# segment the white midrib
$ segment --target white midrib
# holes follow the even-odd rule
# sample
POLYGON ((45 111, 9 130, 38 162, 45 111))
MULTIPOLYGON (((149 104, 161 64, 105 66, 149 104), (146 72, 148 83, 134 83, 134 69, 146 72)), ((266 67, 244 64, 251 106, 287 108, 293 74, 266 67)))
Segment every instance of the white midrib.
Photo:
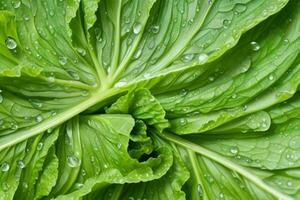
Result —
POLYGON ((278 191, 272 187, 267 184, 262 180, 258 177, 251 173, 245 168, 235 163, 220 155, 201 146, 195 144, 179 137, 172 134, 166 133, 165 133, 161 135, 168 140, 188 149, 200 154, 208 158, 213 160, 229 169, 234 171, 238 173, 247 179, 251 181, 259 187, 273 196, 280 200, 293 200, 293 198, 282 193, 278 191))
POLYGON ((118 93, 120 93, 120 89, 118 88, 114 88, 108 89, 102 88, 104 89, 98 89, 97 91, 91 92, 91 94, 89 98, 75 106, 48 119, 47 119, 40 123, 33 126, 33 127, 21 129, 15 132, 5 136, 1 137, 0 142, 0 152, 4 149, 11 146, 23 141, 29 138, 37 135, 42 133, 48 129, 56 127, 61 124, 82 112, 102 101, 107 98, 112 96, 118 93))

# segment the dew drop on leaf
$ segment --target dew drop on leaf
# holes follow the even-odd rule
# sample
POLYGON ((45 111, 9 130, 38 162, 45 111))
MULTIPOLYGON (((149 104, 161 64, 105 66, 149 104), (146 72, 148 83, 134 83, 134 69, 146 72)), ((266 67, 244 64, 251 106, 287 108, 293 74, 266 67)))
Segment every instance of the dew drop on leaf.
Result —
POLYGON ((2 162, 0 169, 2 172, 6 172, 10 169, 10 165, 6 162, 4 162, 3 164, 2 162))
POLYGON ((64 65, 63 66, 67 64, 68 61, 66 57, 64 56, 60 56, 58 60, 60 65, 64 65))
POLYGON ((137 50, 134 56, 135 59, 137 59, 141 56, 142 52, 142 49, 141 48, 137 50))
POLYGON ((274 77, 271 73, 268 78, 271 82, 272 81, 274 80, 274 77))
POLYGON ((181 59, 182 61, 186 63, 187 62, 191 61, 194 57, 194 54, 190 53, 188 54, 184 54, 181 59))
POLYGON ((203 194, 202 186, 199 184, 197 186, 197 191, 200 196, 204 195, 203 194))
POLYGON ((219 195, 219 196, 222 200, 224 197, 224 193, 221 192, 219 195))
POLYGON ((151 73, 148 73, 148 72, 143 75, 144 78, 147 78, 151 77, 151 73))
POLYGON ((225 19, 224 21, 223 19, 223 26, 226 30, 228 28, 231 22, 231 20, 229 20, 225 19))
POLYGON ((284 42, 285 45, 288 45, 289 43, 289 39, 285 39, 284 42))
POLYGON ((239 152, 239 148, 236 146, 231 146, 230 149, 230 153, 234 155, 237 155, 239 152))
POLYGON ((31 103, 34 108, 40 108, 44 105, 42 103, 37 100, 31 100, 31 103))
POLYGON ((28 183, 27 182, 23 182, 22 185, 23 188, 27 189, 28 187, 28 183))
POLYGON ((155 34, 157 34, 159 32, 160 28, 160 26, 158 25, 153 25, 151 28, 151 32, 155 34))
POLYGON ((212 76, 209 76, 208 79, 208 80, 212 82, 216 79, 212 76))
POLYGON ((75 80, 80 80, 80 76, 79 75, 76 71, 72 70, 69 70, 67 71, 70 76, 75 80))
POLYGON ((83 183, 75 183, 74 187, 75 185, 75 189, 79 189, 83 187, 83 183))
POLYGON ((52 18, 55 14, 53 10, 50 10, 49 13, 49 14, 52 18))
POLYGON ((287 180, 287 186, 291 187, 293 184, 293 182, 289 180, 288 182, 287 180))
POLYGON ((37 145, 37 149, 38 151, 42 150, 44 144, 41 142, 40 141, 37 145))
POLYGON ((141 23, 137 22, 135 24, 134 22, 133 29, 133 33, 135 34, 139 34, 141 31, 142 27, 141 23))
POLYGON ((6 47, 11 50, 12 50, 16 49, 17 45, 16 41, 11 37, 7 37, 7 39, 5 41, 6 47))
POLYGON ((201 53, 198 57, 198 62, 201 64, 208 60, 208 55, 204 53, 201 53))
POLYGON ((120 142, 117 146, 119 150, 122 148, 122 144, 120 142))
POLYGON ((10 124, 10 128, 13 130, 17 130, 19 127, 17 126, 19 125, 13 122, 10 124))
POLYGON ((69 156, 67 157, 67 161, 68 165, 72 168, 78 167, 80 164, 80 160, 74 155, 69 156))
POLYGON ((234 8, 235 15, 236 14, 240 14, 246 11, 247 10, 247 6, 246 5, 241 3, 237 3, 234 8))
POLYGON ((250 43, 250 44, 253 51, 258 51, 260 48, 259 44, 257 42, 253 41, 250 43))
POLYGON ((183 118, 179 119, 180 126, 181 125, 186 125, 187 123, 187 122, 186 118, 183 118))
POLYGON ((15 9, 18 9, 21 5, 21 1, 19 0, 14 0, 16 1, 12 1, 12 4, 15 9))
POLYGON ((86 50, 82 48, 77 48, 77 52, 82 56, 85 56, 86 54, 86 50))
POLYGON ((17 166, 21 169, 25 168, 25 164, 23 160, 18 160, 17 162, 17 166))
POLYGON ((188 94, 188 90, 184 89, 181 89, 180 92, 180 96, 186 96, 188 94))
POLYGON ((43 119, 42 115, 37 115, 35 119, 37 123, 44 121, 43 120, 43 119))

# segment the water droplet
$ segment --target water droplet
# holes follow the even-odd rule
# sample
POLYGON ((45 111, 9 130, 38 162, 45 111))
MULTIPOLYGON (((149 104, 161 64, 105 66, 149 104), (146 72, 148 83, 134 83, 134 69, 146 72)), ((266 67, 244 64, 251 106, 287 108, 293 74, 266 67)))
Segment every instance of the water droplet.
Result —
POLYGON ((17 0, 18 1, 13 1, 12 4, 15 9, 18 9, 21 5, 21 1, 17 0))
POLYGON ((72 168, 78 167, 80 164, 80 160, 74 155, 70 155, 72 156, 68 156, 67 159, 68 165, 72 168))
POLYGON ((75 185, 75 189, 79 189, 83 187, 83 183, 75 183, 74 187, 75 185))
POLYGON ((3 164, 2 162, 0 169, 2 172, 6 172, 10 169, 10 165, 6 162, 4 162, 3 164))
POLYGON ((135 34, 139 34, 142 28, 142 27, 141 23, 137 22, 133 25, 133 33, 135 34))
POLYGON ((204 176, 208 183, 212 184, 214 182, 214 178, 207 174, 204 174, 204 176))
POLYGON ((148 72, 143 75, 144 78, 147 78, 151 77, 151 73, 148 73, 148 72))
POLYGON ((102 166, 106 169, 109 167, 107 166, 109 165, 105 164, 102 166))
POLYGON ((49 133, 51 133, 53 130, 53 128, 48 128, 46 132, 49 133))
POLYGON ((231 146, 229 150, 231 154, 236 155, 239 153, 239 148, 236 146, 231 146))
POLYGON ((274 77, 271 73, 268 78, 271 82, 272 81, 274 80, 274 77))
POLYGON ((67 71, 70 76, 75 80, 80 80, 80 76, 79 75, 76 71, 72 70, 69 70, 67 71))
POLYGON ((291 187, 293 184, 293 182, 289 180, 288 182, 287 180, 287 186, 291 187))
POLYGON ((213 0, 208 0, 208 4, 209 2, 210 6, 213 2, 213 0))
POLYGON ((127 84, 127 82, 125 81, 120 81, 116 83, 115 83, 114 87, 121 87, 127 84))
POLYGON ((151 28, 151 32, 155 34, 157 34, 159 32, 160 28, 160 26, 158 25, 153 25, 151 28))
POLYGON ((52 18, 55 14, 53 10, 50 10, 49 13, 49 14, 52 18))
POLYGON ((27 189, 28 187, 28 186, 27 182, 23 182, 22 185, 23 188, 27 189))
POLYGON ((17 166, 21 169, 25 168, 25 164, 23 160, 18 160, 17 162, 17 166))
POLYGON ((246 111, 248 108, 248 106, 246 105, 243 106, 243 111, 246 111))
POLYGON ((194 57, 194 54, 190 53, 188 54, 184 54, 181 59, 182 61, 186 63, 187 62, 191 61, 194 57))
POLYGON ((57 115, 57 112, 55 111, 51 111, 51 116, 53 116, 57 115))
POLYGON ((237 98, 237 94, 235 93, 234 94, 233 93, 231 97, 233 98, 231 99, 236 99, 237 98))
POLYGON ((37 100, 31 100, 31 103, 34 108, 40 108, 44 105, 42 103, 37 100))
POLYGON ((200 196, 204 195, 203 194, 202 186, 199 184, 197 186, 197 191, 200 196))
POLYGON ((77 52, 82 56, 84 57, 86 54, 86 50, 82 48, 77 48, 77 52))
POLYGON ((17 130, 19 127, 17 126, 19 125, 13 122, 10 124, 10 128, 13 130, 17 130))
POLYGON ((134 56, 135 59, 137 59, 141 56, 142 52, 142 50, 140 47, 136 52, 134 56))
POLYGON ((246 11, 247 10, 247 6, 246 5, 241 3, 237 3, 234 8, 235 14, 240 14, 246 11))
POLYGON ((193 24, 194 20, 195 19, 190 19, 189 21, 188 19, 188 24, 191 25, 193 24))
POLYGON ((257 42, 253 41, 250 43, 250 44, 253 51, 258 51, 260 48, 259 44, 257 42))
POLYGON ((35 148, 39 151, 42 150, 44 144, 41 142, 40 141, 37 145, 37 148, 35 148))
POLYGON ((186 96, 188 94, 188 90, 184 89, 181 89, 180 92, 180 96, 186 96))
POLYGON ((29 21, 30 18, 26 15, 23 15, 23 19, 26 21, 29 21))
POLYGON ((59 60, 59 64, 64 66, 65 65, 66 65, 68 61, 66 57, 64 56, 60 56, 58 62, 59 60))
POLYGON ((154 102, 155 101, 155 97, 151 96, 149 100, 150 102, 154 102))
POLYGON ((223 19, 223 26, 226 30, 228 28, 231 22, 231 20, 229 20, 225 19, 224 21, 223 19))
POLYGON ((119 150, 122 148, 122 144, 120 142, 117 146, 119 150))
POLYGON ((187 123, 187 122, 186 118, 183 118, 179 119, 180 126, 181 125, 186 125, 187 123))
POLYGON ((221 192, 219 195, 219 196, 222 200, 224 197, 224 193, 221 192))
POLYGON ((213 82, 214 81, 214 77, 213 76, 209 76, 208 79, 209 81, 213 82))
POLYGON ((285 45, 289 44, 289 39, 285 39, 284 42, 285 45))
POLYGON ((89 95, 90 94, 89 91, 85 90, 84 89, 81 93, 81 95, 85 97, 89 95))
POLYGON ((208 55, 204 53, 201 53, 198 58, 198 62, 201 64, 207 61, 208 59, 208 55))
POLYGON ((43 121, 43 116, 41 115, 37 115, 35 119, 37 123, 39 123, 43 121))
POLYGON ((16 41, 11 37, 7 37, 7 40, 6 38, 5 43, 8 49, 12 50, 16 49, 17 45, 16 41))

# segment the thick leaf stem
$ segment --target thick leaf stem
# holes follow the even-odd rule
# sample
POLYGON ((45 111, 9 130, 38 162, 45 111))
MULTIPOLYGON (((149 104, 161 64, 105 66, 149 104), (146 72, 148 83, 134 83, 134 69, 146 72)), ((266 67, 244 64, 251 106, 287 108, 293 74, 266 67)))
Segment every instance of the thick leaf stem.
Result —
POLYGON ((1 137, 0 144, 0 152, 4 149, 11 146, 23 141, 29 138, 39 134, 49 129, 57 126, 91 107, 107 98, 108 98, 120 92, 119 90, 115 89, 108 90, 106 89, 100 89, 100 90, 93 92, 86 101, 84 101, 75 106, 48 119, 36 125, 31 128, 27 128, 21 129, 17 131, 6 136, 1 137))
POLYGON ((217 162, 222 165, 238 173, 254 183, 259 187, 265 191, 269 193, 278 199, 283 200, 291 200, 294 199, 276 190, 270 186, 268 185, 262 180, 258 177, 248 171, 246 168, 239 165, 214 152, 202 147, 202 146, 195 144, 184 139, 169 133, 165 133, 161 135, 168 140, 173 142, 184 147, 202 155, 217 162))

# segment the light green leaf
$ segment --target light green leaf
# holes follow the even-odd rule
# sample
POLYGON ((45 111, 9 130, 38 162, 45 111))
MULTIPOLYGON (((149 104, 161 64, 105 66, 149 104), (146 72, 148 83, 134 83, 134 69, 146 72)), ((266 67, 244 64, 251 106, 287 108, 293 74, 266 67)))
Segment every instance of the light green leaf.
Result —
POLYGON ((163 146, 156 147, 152 153, 155 157, 148 156, 147 160, 140 162, 136 159, 131 158, 127 151, 130 138, 130 134, 134 125, 134 120, 130 115, 120 114, 103 114, 105 115, 83 116, 67 123, 65 128, 62 128, 57 151, 60 164, 57 184, 52 192, 52 196, 58 196, 57 199, 78 199, 83 196, 87 195, 91 192, 95 190, 101 193, 108 186, 113 184, 136 183, 142 181, 148 181, 159 178, 164 175, 171 166, 173 161, 172 151, 167 147, 163 146))
POLYGON ((300 2, 295 0, 102 0, 0 0, 0 199, 62 199, 146 199, 150 200, 171 199, 278 199, 287 200, 300 198, 299 179, 299 122, 300 38, 300 2))

